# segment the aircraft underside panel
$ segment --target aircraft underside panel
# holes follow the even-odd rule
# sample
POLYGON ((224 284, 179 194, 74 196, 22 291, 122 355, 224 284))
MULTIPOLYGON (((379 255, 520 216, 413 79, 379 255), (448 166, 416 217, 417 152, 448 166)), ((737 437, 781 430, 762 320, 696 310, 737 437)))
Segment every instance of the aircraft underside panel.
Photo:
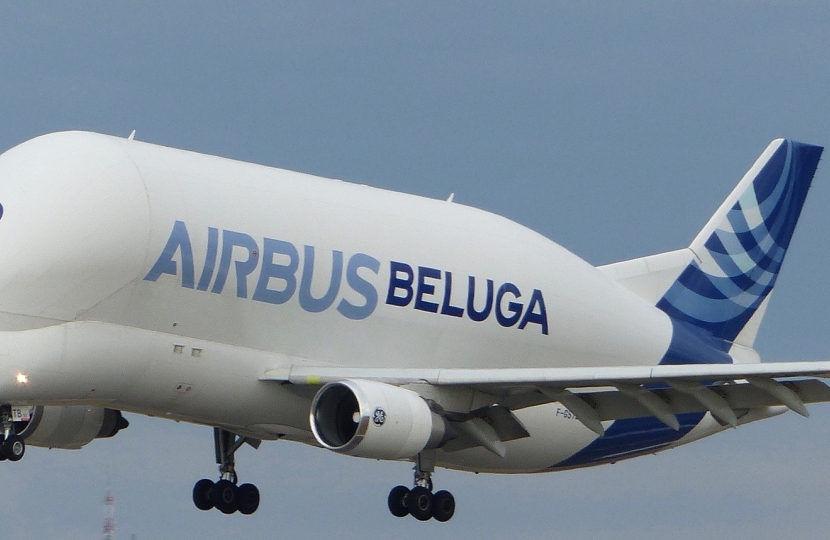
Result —
POLYGON ((658 451, 679 440, 700 423, 706 413, 689 413, 676 415, 681 427, 676 431, 654 417, 617 420, 606 430, 604 435, 598 438, 585 448, 572 456, 554 465, 549 469, 554 470, 607 463, 644 454, 658 451))

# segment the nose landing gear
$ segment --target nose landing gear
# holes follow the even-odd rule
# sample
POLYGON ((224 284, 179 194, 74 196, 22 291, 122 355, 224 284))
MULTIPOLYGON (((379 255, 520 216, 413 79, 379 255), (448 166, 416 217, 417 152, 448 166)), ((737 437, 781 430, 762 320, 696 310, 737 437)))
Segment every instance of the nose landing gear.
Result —
POLYGON ((420 521, 427 521, 432 518, 440 522, 445 522, 453 517, 455 510, 455 501, 453 495, 444 489, 433 494, 433 484, 431 476, 434 471, 434 451, 425 451, 418 455, 415 462, 414 486, 411 490, 404 486, 396 486, 390 491, 387 502, 390 512, 397 517, 403 517, 410 515, 420 521))
POLYGON ((261 442, 256 439, 237 437, 234 433, 218 428, 214 428, 214 437, 216 457, 216 461, 219 466, 220 478, 216 483, 206 478, 199 480, 194 486, 192 495, 194 504, 198 509, 206 511, 215 508, 224 514, 232 514, 238 511, 246 516, 252 514, 257 510, 260 500, 259 490, 255 485, 248 483, 237 486, 238 478, 235 469, 235 453, 245 442, 257 449, 261 442))

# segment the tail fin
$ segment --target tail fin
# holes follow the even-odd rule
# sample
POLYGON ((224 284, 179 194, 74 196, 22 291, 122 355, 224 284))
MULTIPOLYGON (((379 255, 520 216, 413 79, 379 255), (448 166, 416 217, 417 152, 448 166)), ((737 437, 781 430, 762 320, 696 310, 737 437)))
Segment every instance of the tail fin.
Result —
POLYGON ((771 143, 698 235, 689 247, 694 256, 657 303, 657 307, 673 318, 704 330, 716 338, 751 348, 769 296, 773 288, 822 153, 824 148, 779 138, 771 143))

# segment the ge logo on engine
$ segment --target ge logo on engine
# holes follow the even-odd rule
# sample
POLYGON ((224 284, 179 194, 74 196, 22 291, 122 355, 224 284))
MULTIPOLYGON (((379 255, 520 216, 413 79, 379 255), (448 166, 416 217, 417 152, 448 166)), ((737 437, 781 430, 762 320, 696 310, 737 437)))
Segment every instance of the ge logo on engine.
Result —
POLYGON ((384 424, 386 420, 386 413, 383 408, 377 407, 373 413, 373 421, 375 425, 380 426, 384 424))

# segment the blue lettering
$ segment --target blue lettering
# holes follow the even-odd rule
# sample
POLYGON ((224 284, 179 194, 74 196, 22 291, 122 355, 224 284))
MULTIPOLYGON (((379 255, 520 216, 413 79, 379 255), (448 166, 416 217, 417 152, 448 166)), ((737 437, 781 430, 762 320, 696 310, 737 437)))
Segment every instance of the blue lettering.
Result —
POLYGON ((204 267, 196 289, 202 291, 206 291, 212 278, 218 249, 218 229, 209 226, 208 231, 208 241, 207 250, 204 267))
POLYGON ((361 307, 353 304, 344 298, 340 302, 336 310, 344 316, 353 320, 360 320, 364 319, 372 314, 377 305, 378 299, 377 291, 374 285, 360 276, 358 272, 359 268, 366 268, 377 274, 380 268, 380 262, 376 259, 368 255, 361 253, 357 253, 350 258, 347 266, 346 277, 348 285, 356 292, 364 297, 366 301, 361 307))
POLYGON ((303 269, 299 291, 299 303, 303 310, 310 312, 315 313, 324 311, 332 305, 339 291, 342 276, 343 260, 343 255, 342 251, 333 250, 331 278, 327 292, 319 299, 312 296, 311 290, 315 257, 315 251, 314 246, 304 245, 304 258, 303 269))
POLYGON ((252 300, 275 304, 283 304, 291 298, 296 289, 296 278, 295 274, 299 263, 299 255, 295 246, 288 242, 269 238, 265 238, 263 242, 262 267, 252 300), (286 284, 282 290, 268 289, 269 282, 271 278, 283 280, 286 284), (289 260, 288 264, 276 264, 273 260, 275 254, 288 256, 289 260))
POLYGON ((216 293, 221 293, 225 285, 234 247, 240 247, 247 250, 248 254, 244 261, 235 260, 235 270, 237 281, 237 298, 247 298, 247 276, 256 268, 258 261, 255 255, 257 245, 254 239, 246 234, 227 230, 223 230, 222 252, 217 277, 211 292, 216 293))
POLYGON ((440 280, 441 275, 440 270, 428 267, 418 266, 418 282, 417 293, 415 301, 414 308, 420 310, 435 313, 437 313, 439 305, 433 302, 427 301, 422 298, 426 295, 429 296, 434 295, 435 289, 435 285, 426 282, 426 279, 436 279, 440 280))
MULTIPOLYGON (((196 290, 207 291, 213 281, 211 292, 222 294, 233 261, 236 278, 236 296, 248 299, 248 278, 263 259, 252 300, 272 304, 285 304, 298 292, 299 306, 306 312, 317 313, 327 310, 341 297, 336 310, 350 320, 361 320, 371 316, 379 303, 378 290, 371 279, 378 276, 381 262, 365 253, 356 253, 349 258, 345 271, 345 280, 350 290, 341 295, 344 272, 344 252, 332 249, 331 272, 325 292, 319 299, 313 295, 316 249, 313 245, 304 245, 302 260, 297 247, 290 242, 268 238, 263 239, 262 257, 258 255, 258 243, 248 234, 222 229, 221 250, 219 254, 219 229, 209 226, 204 263, 196 290), (298 278, 297 273, 301 260, 303 264, 302 275, 298 278), (274 279, 283 283, 272 283, 274 279), (247 251, 247 257, 240 250, 247 251)), ((410 264, 390 260, 390 275, 385 304, 402 307, 412 306, 417 310, 460 318, 466 314, 474 322, 486 321, 494 310, 498 325, 524 330, 529 324, 539 325, 542 335, 548 335, 549 329, 546 306, 541 289, 534 289, 526 306, 519 300, 522 296, 518 286, 509 282, 503 283, 494 294, 494 280, 486 279, 486 291, 476 291, 476 276, 468 276, 467 301, 454 306, 452 294, 453 272, 417 265, 417 275, 410 264), (437 289, 443 278, 444 287, 440 303, 437 289), (476 308, 476 292, 478 292, 481 309, 476 308)), ((181 287, 193 289, 195 273, 192 244, 185 223, 177 220, 159 257, 144 279, 155 283, 163 273, 178 277, 181 263, 181 287)), ((326 282, 318 270, 318 292, 326 282)))
POLYGON ((493 300, 494 284, 493 280, 489 279, 487 281, 487 293, 485 305, 482 311, 477 311, 474 306, 475 298, 475 276, 469 276, 468 283, 467 312, 470 319, 477 322, 484 321, 489 316, 492 309, 493 300))
POLYGON ((404 307, 410 304, 413 297, 413 289, 414 273, 412 267, 405 263, 390 261, 390 279, 387 297, 386 304, 404 307), (397 296, 396 290, 404 290, 404 296, 397 296), (404 278, 398 277, 399 273, 404 274, 404 278))
POLYGON ((450 304, 452 287, 452 273, 448 271, 444 271, 446 286, 444 292, 444 296, 441 310, 441 314, 457 317, 463 317, 464 309, 450 304))
POLYGON ((181 251, 182 275, 182 287, 194 289, 194 268, 192 248, 187 228, 182 221, 176 221, 174 225, 169 238, 160 256, 144 279, 155 282, 162 274, 177 275, 177 263, 173 258, 177 251, 181 251))
POLYGON ((548 335, 548 324, 545 304, 540 290, 534 289, 523 320, 518 327, 520 329, 524 329, 528 323, 540 324, 541 326, 543 335, 548 335), (538 304, 540 312, 536 314, 535 309, 538 304))
POLYGON ((505 327, 510 327, 516 324, 521 316, 523 305, 517 302, 509 302, 507 310, 513 315, 505 316, 502 310, 502 300, 505 294, 509 293, 515 296, 518 300, 521 296, 519 289, 513 284, 508 282, 501 285, 497 293, 495 305, 496 309, 496 318, 499 324, 505 327))

